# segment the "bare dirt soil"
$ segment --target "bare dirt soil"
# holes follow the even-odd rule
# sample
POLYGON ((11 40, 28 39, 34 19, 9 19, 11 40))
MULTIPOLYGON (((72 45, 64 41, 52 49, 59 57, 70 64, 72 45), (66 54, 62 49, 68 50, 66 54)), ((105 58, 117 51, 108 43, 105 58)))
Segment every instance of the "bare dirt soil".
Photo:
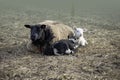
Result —
POLYGON ((25 10, 27 11, 11 10, 6 10, 8 11, 3 10, 0 14, 0 80, 120 80, 120 22, 115 21, 111 18, 110 17, 106 18, 101 16, 92 15, 94 16, 83 16, 85 17, 75 16, 72 20, 70 16, 66 14, 58 13, 46 10, 39 11, 25 10), (57 56, 47 56, 36 53, 28 52, 26 48, 26 45, 29 40, 28 35, 29 37, 29 29, 26 29, 24 26, 25 23, 34 24, 42 21, 46 19, 59 20, 65 24, 70 25, 70 26, 74 24, 76 26, 88 29, 88 30, 84 35, 87 40, 89 44, 88 45, 84 47, 80 47, 78 51, 75 55, 57 56))

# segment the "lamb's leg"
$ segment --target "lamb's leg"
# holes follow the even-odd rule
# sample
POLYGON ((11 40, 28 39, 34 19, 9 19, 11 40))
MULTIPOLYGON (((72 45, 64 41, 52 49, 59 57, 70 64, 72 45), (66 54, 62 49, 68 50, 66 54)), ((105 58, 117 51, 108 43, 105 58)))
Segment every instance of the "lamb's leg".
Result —
POLYGON ((59 56, 61 54, 59 54, 57 49, 55 47, 53 50, 55 55, 59 56))
POLYGON ((88 44, 88 43, 85 39, 85 43, 88 44))

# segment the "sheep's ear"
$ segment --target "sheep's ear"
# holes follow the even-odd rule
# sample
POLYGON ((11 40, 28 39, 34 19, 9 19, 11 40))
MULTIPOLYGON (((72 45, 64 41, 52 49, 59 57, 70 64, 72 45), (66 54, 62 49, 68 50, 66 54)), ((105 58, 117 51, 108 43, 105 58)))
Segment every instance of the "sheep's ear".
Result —
POLYGON ((76 28, 72 28, 75 30, 76 30, 76 28))
POLYGON ((41 29, 45 29, 46 27, 47 26, 43 24, 42 26, 41 24, 41 29))
POLYGON ((89 29, 83 28, 83 32, 87 32, 88 30, 89 29))
POLYGON ((27 28, 31 28, 31 25, 25 24, 24 26, 27 28))

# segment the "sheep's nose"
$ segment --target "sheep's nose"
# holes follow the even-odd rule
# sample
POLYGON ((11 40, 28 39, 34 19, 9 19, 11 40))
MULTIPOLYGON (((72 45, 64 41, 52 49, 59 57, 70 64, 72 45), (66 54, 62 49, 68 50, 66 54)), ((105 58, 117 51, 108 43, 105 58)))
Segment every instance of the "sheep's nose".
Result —
POLYGON ((35 41, 36 40, 36 36, 32 35, 31 38, 32 41, 35 41))

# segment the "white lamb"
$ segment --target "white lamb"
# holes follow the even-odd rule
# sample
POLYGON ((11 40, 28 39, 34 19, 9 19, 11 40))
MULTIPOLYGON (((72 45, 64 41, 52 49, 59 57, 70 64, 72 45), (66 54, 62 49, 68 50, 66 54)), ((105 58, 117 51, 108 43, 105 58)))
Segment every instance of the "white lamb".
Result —
POLYGON ((78 44, 82 46, 85 46, 87 44, 89 43, 85 40, 85 39, 83 35, 84 34, 82 33, 87 31, 81 28, 75 28, 74 32, 76 37, 77 39, 78 37, 78 44))

